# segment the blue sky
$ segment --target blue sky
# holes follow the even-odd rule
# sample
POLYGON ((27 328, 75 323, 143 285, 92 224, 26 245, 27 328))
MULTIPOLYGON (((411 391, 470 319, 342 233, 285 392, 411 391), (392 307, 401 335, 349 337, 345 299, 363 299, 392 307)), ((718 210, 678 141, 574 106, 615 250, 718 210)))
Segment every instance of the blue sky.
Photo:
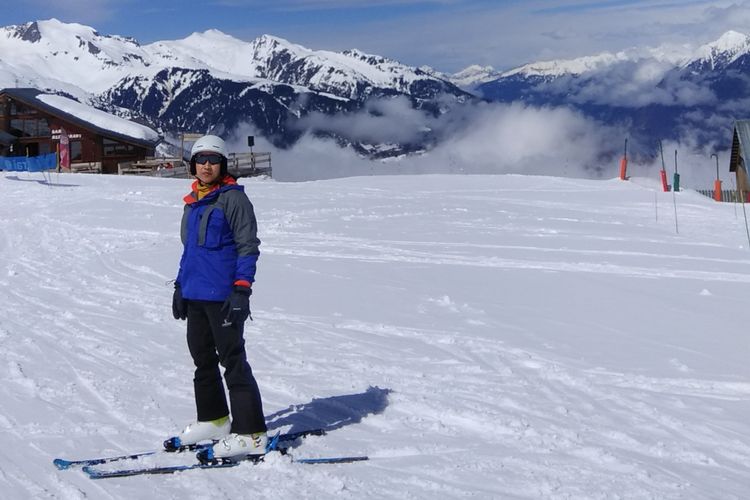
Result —
POLYGON ((640 45, 699 44, 714 40, 729 29, 750 33, 750 0, 705 1, 701 0, 547 0, 384 0, 368 1, 346 0, 77 0, 25 0, 0 13, 0 25, 19 24, 53 17, 65 22, 76 22, 96 28, 100 33, 135 37, 142 44, 160 40, 184 38, 194 32, 214 28, 241 39, 250 40, 262 34, 272 34, 312 49, 342 50, 352 48, 394 59, 413 66, 428 65, 440 71, 455 72, 471 64, 490 65, 500 70, 539 60, 583 56, 640 45))

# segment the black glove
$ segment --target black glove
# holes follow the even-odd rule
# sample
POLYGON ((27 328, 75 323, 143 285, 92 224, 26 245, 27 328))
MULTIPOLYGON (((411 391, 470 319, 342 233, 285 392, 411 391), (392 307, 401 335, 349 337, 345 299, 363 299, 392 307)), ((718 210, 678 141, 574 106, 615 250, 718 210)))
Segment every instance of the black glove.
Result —
POLYGON ((185 320, 187 316, 187 301, 182 297, 181 288, 179 284, 175 284, 175 289, 173 294, 172 307, 173 315, 175 319, 185 320))
POLYGON ((236 285, 230 295, 225 301, 220 312, 225 316, 225 324, 229 323, 234 324, 243 324, 249 316, 252 321, 250 314, 249 298, 252 293, 252 289, 248 287, 236 285))

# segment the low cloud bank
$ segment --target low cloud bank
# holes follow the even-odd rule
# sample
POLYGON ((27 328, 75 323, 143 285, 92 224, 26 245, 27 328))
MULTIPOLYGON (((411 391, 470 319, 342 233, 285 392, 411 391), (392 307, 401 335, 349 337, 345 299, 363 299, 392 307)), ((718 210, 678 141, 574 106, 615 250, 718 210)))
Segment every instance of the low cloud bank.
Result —
MULTIPOLYGON (((381 160, 371 160, 360 155, 351 148, 343 148, 333 140, 323 140, 307 134, 289 150, 280 150, 255 134, 250 126, 241 127, 230 140, 230 146, 239 151, 246 150, 246 135, 256 135, 255 150, 273 152, 273 177, 280 181, 304 181, 367 175, 420 174, 520 174, 611 179, 617 176, 627 130, 602 124, 568 108, 542 108, 516 104, 479 103, 457 108, 438 118, 411 108, 408 100, 394 99, 389 101, 374 103, 359 113, 326 118, 328 128, 362 141, 396 142, 418 138, 428 131, 437 139, 437 145, 426 152, 381 160)), ((663 144, 666 167, 671 176, 674 169, 674 151, 678 150, 678 167, 684 187, 707 188, 711 186, 716 172, 713 146, 697 147, 699 141, 686 135, 683 141, 663 144)), ((632 161, 628 170, 631 175, 657 177, 662 163, 658 156, 641 159, 639 164, 632 161)), ((719 152, 721 177, 727 177, 728 154, 719 152)), ((323 117, 310 117, 310 124, 323 117)))
POLYGON ((714 92, 709 89, 707 83, 699 79, 695 81, 685 77, 684 70, 675 67, 672 62, 659 60, 655 58, 641 58, 619 62, 600 70, 587 73, 583 76, 562 76, 551 82, 539 84, 537 91, 565 96, 566 101, 580 105, 588 104, 628 108, 639 108, 650 105, 679 106, 715 106, 719 101, 714 92))

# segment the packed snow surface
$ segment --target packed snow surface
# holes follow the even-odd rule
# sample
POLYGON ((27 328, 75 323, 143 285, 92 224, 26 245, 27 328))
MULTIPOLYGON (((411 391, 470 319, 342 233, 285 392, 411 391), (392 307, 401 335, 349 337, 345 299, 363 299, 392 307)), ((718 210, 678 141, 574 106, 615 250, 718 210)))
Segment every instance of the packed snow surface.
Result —
MULTIPOLYGON (((4 499, 269 498, 742 499, 750 492, 750 337, 746 322, 750 291, 750 259, 742 205, 720 204, 693 192, 661 193, 651 180, 602 181, 523 176, 382 176, 299 183, 242 180, 255 206, 263 244, 245 339, 272 432, 324 427, 329 434, 304 440, 290 453, 298 458, 368 454, 371 461, 344 465, 301 465, 279 455, 231 469, 93 481, 78 470, 58 471, 51 462, 56 456, 73 459, 151 450, 194 418, 191 362, 185 342, 184 323, 171 318, 171 284, 180 254, 179 223, 188 180, 53 174, 49 184, 38 174, 0 174, 2 232, 0 236, 0 377, 0 490, 4 499)), ((138 464, 190 461, 187 455, 141 459, 138 464)))

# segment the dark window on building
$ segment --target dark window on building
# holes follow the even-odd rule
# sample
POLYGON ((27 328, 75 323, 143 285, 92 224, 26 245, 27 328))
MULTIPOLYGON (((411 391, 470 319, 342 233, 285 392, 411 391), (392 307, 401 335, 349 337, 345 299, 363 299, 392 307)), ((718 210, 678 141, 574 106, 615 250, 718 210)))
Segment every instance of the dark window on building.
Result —
POLYGON ((10 133, 20 138, 23 134, 23 120, 14 118, 10 120, 10 133))
POLYGON ((39 137, 51 137, 51 132, 49 124, 46 118, 41 118, 37 120, 37 133, 39 137))
POLYGON ((70 141, 70 157, 71 161, 80 161, 82 157, 82 148, 81 141, 75 140, 70 141))
POLYGON ((134 154, 136 150, 134 146, 115 141, 107 138, 103 138, 103 152, 104 156, 109 156, 130 155, 134 154))
POLYGON ((27 120, 23 120, 23 135, 29 137, 37 137, 37 124, 36 120, 25 119, 27 120))
POLYGON ((50 137, 51 133, 49 125, 46 119, 42 118, 38 119, 20 118, 14 118, 10 120, 10 133, 19 137, 50 137))
POLYGON ((15 101, 11 101, 10 106, 10 115, 33 115, 37 114, 37 110, 33 108, 24 105, 15 101))

